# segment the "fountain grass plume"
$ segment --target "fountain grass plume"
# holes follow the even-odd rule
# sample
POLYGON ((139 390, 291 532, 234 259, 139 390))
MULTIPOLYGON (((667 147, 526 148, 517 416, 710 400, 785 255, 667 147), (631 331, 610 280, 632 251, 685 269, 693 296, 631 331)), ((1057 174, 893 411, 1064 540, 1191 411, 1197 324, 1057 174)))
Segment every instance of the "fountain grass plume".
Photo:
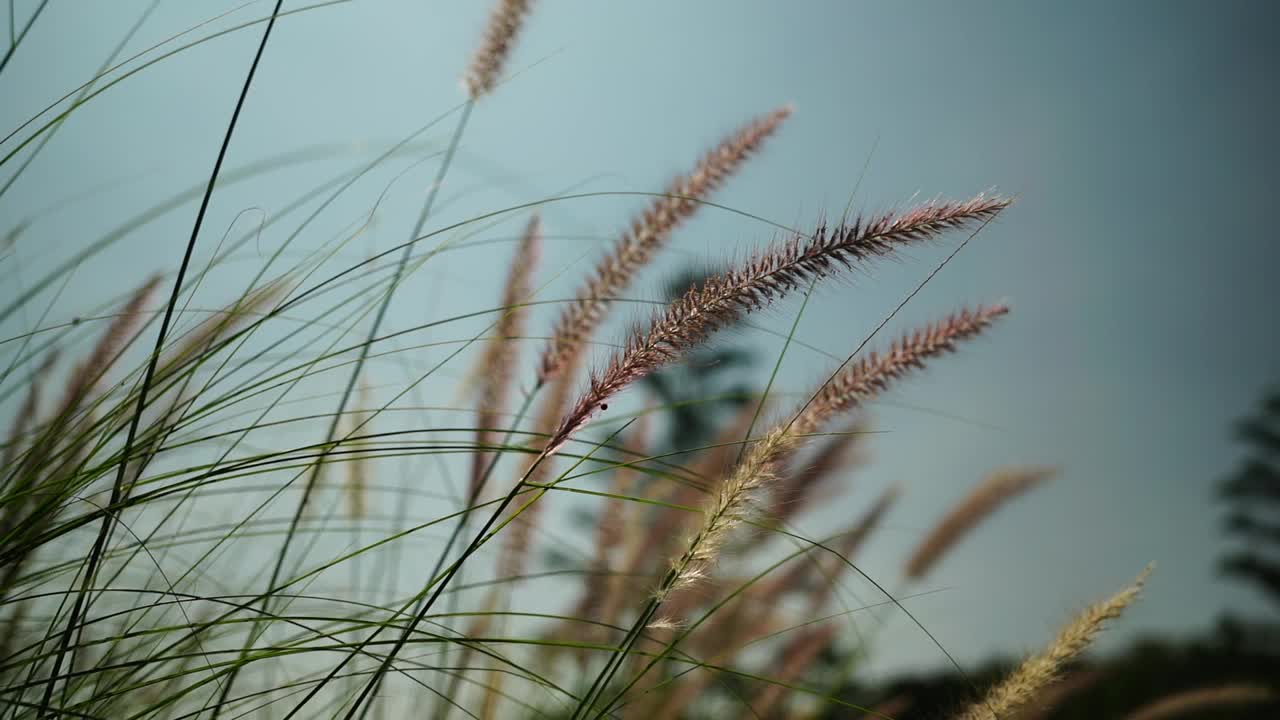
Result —
POLYGON ((547 444, 547 454, 553 453, 596 413, 607 407, 607 401, 627 385, 675 361, 716 331, 734 323, 746 314, 760 310, 791 291, 871 259, 886 257, 902 246, 934 239, 944 232, 990 220, 1011 203, 1007 198, 979 196, 967 201, 927 203, 902 213, 884 213, 830 227, 820 226, 812 236, 792 235, 786 242, 755 255, 745 263, 692 288, 653 318, 646 329, 631 332, 622 350, 614 354, 603 370, 592 374, 590 384, 547 444))

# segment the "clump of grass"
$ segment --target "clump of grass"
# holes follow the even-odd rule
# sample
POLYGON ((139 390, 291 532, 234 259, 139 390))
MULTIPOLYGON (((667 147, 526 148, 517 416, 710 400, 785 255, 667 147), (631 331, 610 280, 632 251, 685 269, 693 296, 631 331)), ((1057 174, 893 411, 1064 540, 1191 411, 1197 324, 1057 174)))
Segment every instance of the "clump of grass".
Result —
MULTIPOLYGON (((985 195, 817 223, 694 285, 630 331, 607 361, 582 378, 587 352, 612 306, 689 219, 778 132, 793 110, 787 105, 745 123, 676 177, 620 233, 549 327, 539 331, 532 308, 542 302, 537 257, 550 215, 532 215, 515 245, 497 307, 385 335, 381 326, 400 281, 451 248, 443 245, 417 257, 417 243, 441 235, 484 236, 548 197, 431 231, 433 204, 477 100, 497 91, 532 2, 499 0, 462 81, 467 95, 408 242, 365 261, 348 263, 340 252, 371 225, 381 197, 349 231, 283 271, 266 259, 243 293, 178 335, 203 281, 257 235, 227 236, 193 284, 185 279, 201 237, 201 225, 254 73, 251 69, 210 179, 189 195, 202 203, 168 301, 152 308, 159 275, 91 314, 105 323, 45 324, 3 340, 12 353, 0 390, 16 403, 0 466, 0 703, 4 717, 172 718, 433 716, 690 717, 732 701, 731 715, 793 716, 821 705, 851 712, 865 709, 834 695, 831 680, 813 672, 822 654, 844 650, 848 617, 875 604, 851 606, 845 584, 853 574, 884 590, 851 561, 884 522, 901 490, 891 485, 830 538, 807 538, 793 526, 822 492, 842 492, 873 426, 867 405, 918 370, 984 332, 1009 310, 1002 304, 961 310, 892 341, 882 353, 855 352, 792 411, 757 433, 771 397, 753 396, 706 447, 670 449, 655 439, 669 406, 647 406, 625 430, 602 437, 591 424, 636 383, 706 347, 719 331, 816 283, 960 231, 976 231, 1011 206, 1007 198, 985 195), (457 371, 475 345, 475 405, 441 410, 416 393, 428 375, 457 371), (580 538, 537 520, 547 497, 589 496, 599 510, 580 538), (453 327, 474 314, 489 318, 483 331, 403 350, 390 344, 425 328, 453 327), (71 344, 97 334, 50 411, 46 392, 71 344), (378 364, 445 348, 443 361, 401 383, 378 364), (579 566, 549 570, 536 564, 546 538, 580 552, 579 566), (530 585, 549 576, 567 611, 538 612, 530 585), (538 360, 522 364, 519 342, 546 335, 538 360), (439 491, 452 471, 467 466, 456 498, 439 491), (345 486, 320 482, 324 469, 345 464, 345 486), (463 428, 432 413, 456 411, 475 421, 463 428)), ((1136 595, 1136 587, 1094 607, 961 717, 993 718, 1028 702, 1136 595)), ((998 506, 1044 479, 1044 470, 997 473, 944 519, 906 563, 908 579, 918 579, 998 506)), ((289 236, 286 246, 362 177, 411 145, 415 133, 360 170, 301 192, 295 207, 326 198, 289 236)), ((49 131, 94 95, 81 93, 51 122, 10 138, 19 149, 49 131)), ((242 27, 265 26, 252 69, 256 68, 281 9, 242 27)), ((85 250, 82 261, 146 223, 142 219, 85 250)), ((6 319, 40 295, 33 291, 2 311, 6 319)), ((879 604, 905 612, 898 596, 885 591, 879 604)), ((869 711, 890 717, 902 703, 869 711)), ((27 221, 7 232, 17 243, 27 221)))

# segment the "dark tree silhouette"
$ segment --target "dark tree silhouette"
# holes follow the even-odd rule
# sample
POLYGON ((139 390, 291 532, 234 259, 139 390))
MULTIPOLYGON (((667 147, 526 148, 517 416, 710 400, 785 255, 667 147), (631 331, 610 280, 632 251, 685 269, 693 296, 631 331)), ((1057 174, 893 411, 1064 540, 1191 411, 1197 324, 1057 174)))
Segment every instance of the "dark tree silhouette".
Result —
POLYGON ((1266 396, 1259 413, 1239 423, 1236 436, 1249 449, 1249 454, 1237 470, 1221 482, 1218 489, 1220 499, 1229 505, 1224 531, 1239 541, 1239 546, 1224 558, 1221 564, 1222 572, 1258 584, 1275 602, 1280 603, 1280 388, 1266 396))

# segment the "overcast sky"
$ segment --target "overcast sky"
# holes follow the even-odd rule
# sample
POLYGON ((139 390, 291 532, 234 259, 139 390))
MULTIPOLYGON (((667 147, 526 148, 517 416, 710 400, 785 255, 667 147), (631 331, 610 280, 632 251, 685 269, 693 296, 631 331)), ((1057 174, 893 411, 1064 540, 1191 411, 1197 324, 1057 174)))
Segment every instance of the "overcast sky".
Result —
MULTIPOLYGON (((1188 631, 1207 626, 1223 611, 1264 612, 1261 596, 1218 579, 1214 560, 1224 549, 1211 487, 1240 458, 1229 429, 1280 377, 1276 356, 1274 199, 1279 126, 1274 2, 1109 2, 560 2, 539 3, 512 59, 514 78, 476 108, 432 227, 571 190, 656 191, 717 138, 753 115, 791 101, 797 110, 781 132, 714 201, 781 225, 806 228, 846 207, 877 210, 937 196, 962 197, 994 189, 1017 197, 1017 204, 983 232, 904 309, 887 331, 919 324, 965 304, 1009 298, 1016 312, 988 337, 904 385, 875 407, 874 464, 850 481, 849 491, 801 526, 817 535, 844 525, 890 482, 903 481, 909 492, 860 562, 864 570, 895 588, 904 552, 941 512, 988 470, 1007 463, 1049 463, 1063 468, 1054 482, 1001 512, 942 565, 926 585, 947 590, 910 602, 920 619, 961 659, 1034 647, 1070 610, 1118 588, 1153 559, 1159 566, 1146 597, 1108 641, 1110 647, 1142 631, 1188 631)), ((309 10, 280 20, 267 48, 227 160, 229 170, 278 154, 322 145, 325 155, 221 188, 213 200, 198 255, 206 260, 227 228, 273 212, 323 179, 361 164, 462 100, 457 79, 484 23, 487 2, 363 1, 309 10)), ((0 202, 0 236, 33 219, 1 266, 4 299, 161 198, 206 178, 260 32, 260 24, 182 52, 121 82, 80 109, 0 202)), ((0 126, 6 133, 91 76, 149 2, 52 2, 0 79, 0 126)), ((820 289, 804 314, 782 375, 786 391, 801 392, 850 351, 954 247, 958 237, 820 289)), ((342 201, 297 242, 301 250, 323 246, 360 216, 399 173, 370 231, 348 248, 347 263, 403 241, 453 121, 450 117, 342 201)), ((152 271, 176 269, 196 207, 190 201, 84 263, 44 324, 60 322, 126 290, 152 271)), ((387 326, 392 330, 495 305, 510 243, 450 252, 424 265, 398 295, 387 326)), ((563 297, 644 198, 609 195, 548 205, 545 298, 563 297)), ((677 234, 671 251, 630 295, 655 298, 665 269, 732 259, 780 234, 759 220, 710 207, 677 234)), ((238 4, 162 2, 129 45, 129 55, 238 4)), ((878 660, 886 667, 936 665, 939 654, 907 623, 891 620, 878 660)), ((217 304, 291 226, 269 227, 236 269, 211 281, 205 307, 217 304)), ((270 3, 256 2, 193 34, 194 38, 269 13, 270 3)), ((800 307, 791 301, 754 320, 765 329, 785 333, 800 307)), ((6 338, 33 327, 50 294, 0 328, 6 338)), ((738 336, 760 349, 770 367, 781 342, 763 331, 738 336)), ((601 338, 613 340, 640 309, 622 308, 601 338)), ((519 216, 478 236, 511 238, 523 220, 519 216)), ((431 391, 445 405, 461 368, 431 391)), ((474 328, 459 326, 427 339, 465 338, 474 328)), ((545 332, 551 309, 542 308, 536 332, 545 332)), ((17 2, 19 20, 36 4, 17 2)))

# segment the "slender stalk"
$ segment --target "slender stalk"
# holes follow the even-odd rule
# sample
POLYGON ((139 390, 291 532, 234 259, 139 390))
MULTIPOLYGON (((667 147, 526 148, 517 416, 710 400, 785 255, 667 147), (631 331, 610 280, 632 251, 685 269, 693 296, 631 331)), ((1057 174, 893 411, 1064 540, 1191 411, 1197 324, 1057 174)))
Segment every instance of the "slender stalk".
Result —
MULTIPOLYGON (((130 424, 108 505, 115 505, 123 492, 128 461, 167 333, 214 188, 250 87, 283 1, 277 0, 271 17, 261 39, 235 107, 202 199, 165 314, 139 391, 137 405, 130 424)), ((50 716, 54 687, 73 635, 80 622, 85 600, 95 578, 112 526, 113 516, 108 514, 103 517, 97 538, 90 552, 80 590, 68 619, 40 705, 38 718, 50 716)), ((13 51, 12 47, 0 66, 1 72, 13 51)), ((29 22, 23 34, 31 27, 29 22)), ((45 2, 38 9, 43 10, 45 2)))
MULTIPOLYGON (((394 659, 443 591, 444 586, 460 571, 464 562, 488 539, 490 531, 498 519, 525 487, 525 479, 535 471, 547 455, 539 454, 521 479, 497 507, 462 555, 441 574, 440 569, 450 554, 453 545, 461 534, 470 509, 462 513, 450 536, 445 548, 437 558, 435 569, 423 591, 403 607, 397 614, 401 614, 416 602, 419 606, 414 610, 413 619, 374 673, 345 717, 350 720, 369 696, 380 684, 394 659), (436 592, 428 594, 434 587, 436 592)), ((285 720, 292 717, 351 661, 381 634, 387 625, 380 625, 348 654, 285 716, 285 720)), ((527 398, 513 426, 508 432, 506 443, 508 443, 520 419, 527 410, 539 388, 535 387, 527 398)), ((477 497, 482 491, 500 456, 495 454, 477 490, 477 497)))
MULTIPOLYGON (((357 357, 327 431, 324 449, 314 462, 272 570, 268 587, 273 587, 277 584, 290 548, 327 457, 335 446, 341 420, 357 384, 370 350, 378 335, 394 294, 400 283, 417 240, 421 234, 449 169, 474 105, 474 100, 464 104, 448 148, 426 197, 408 241, 403 247, 391 283, 382 299, 365 341, 360 347, 357 357)), ((238 674, 238 668, 230 674, 214 713, 215 720, 238 674)), ((247 652, 258 633, 256 625, 248 635, 243 653, 247 652)), ((264 602, 269 602, 269 595, 264 597, 264 602)))
MULTIPOLYGON (((427 577, 434 578, 439 576, 455 544, 465 530, 470 517, 470 512, 464 512, 458 519, 446 542, 444 550, 438 555, 435 564, 427 577)), ((500 454, 493 454, 479 482, 472 486, 471 494, 467 499, 467 510, 474 506, 485 489, 500 458, 500 454)), ((532 404, 541 387, 536 387, 526 397, 503 439, 504 447, 511 443, 517 428, 532 404)), ((447 716, 447 709, 453 706, 445 705, 444 716, 447 716)), ((381 677, 377 683, 383 682, 381 677)), ((453 693, 445 693, 451 697, 453 693)))
MULTIPOLYGON (((434 590, 420 606, 414 617, 388 652, 343 719, 351 720, 382 677, 389 669, 394 660, 430 609, 438 599, 449 582, 459 571, 463 565, 480 546, 497 521, 525 487, 525 478, 522 477, 493 512, 472 541, 438 581, 433 580, 434 590)), ((527 475, 535 472, 538 466, 550 456, 544 452, 539 455, 527 475)), ((301 703, 286 716, 286 720, 294 715, 302 705, 301 703)), ((343 666, 356 653, 351 653, 343 661, 343 666)), ((369 639, 378 633, 385 626, 381 626, 369 639)))
POLYGON ((13 2, 10 3, 10 31, 11 41, 2 59, 0 59, 0 74, 4 71, 17 49, 31 28, 47 6, 49 0, 42 0, 24 26, 21 32, 15 37, 13 36, 14 18, 13 2))
MULTIPOLYGON (((0 189, 0 197, 4 196, 22 174, 36 159, 62 126, 66 116, 64 115, 42 136, 39 142, 26 156, 0 189)), ((158 5, 160 0, 154 0, 147 8, 120 41, 95 74, 94 79, 103 76, 114 63, 125 48, 158 5)), ((82 87, 78 95, 72 102, 73 106, 83 101, 93 87, 93 80, 82 87)), ((13 5, 11 1, 10 10, 12 14, 13 5)))

